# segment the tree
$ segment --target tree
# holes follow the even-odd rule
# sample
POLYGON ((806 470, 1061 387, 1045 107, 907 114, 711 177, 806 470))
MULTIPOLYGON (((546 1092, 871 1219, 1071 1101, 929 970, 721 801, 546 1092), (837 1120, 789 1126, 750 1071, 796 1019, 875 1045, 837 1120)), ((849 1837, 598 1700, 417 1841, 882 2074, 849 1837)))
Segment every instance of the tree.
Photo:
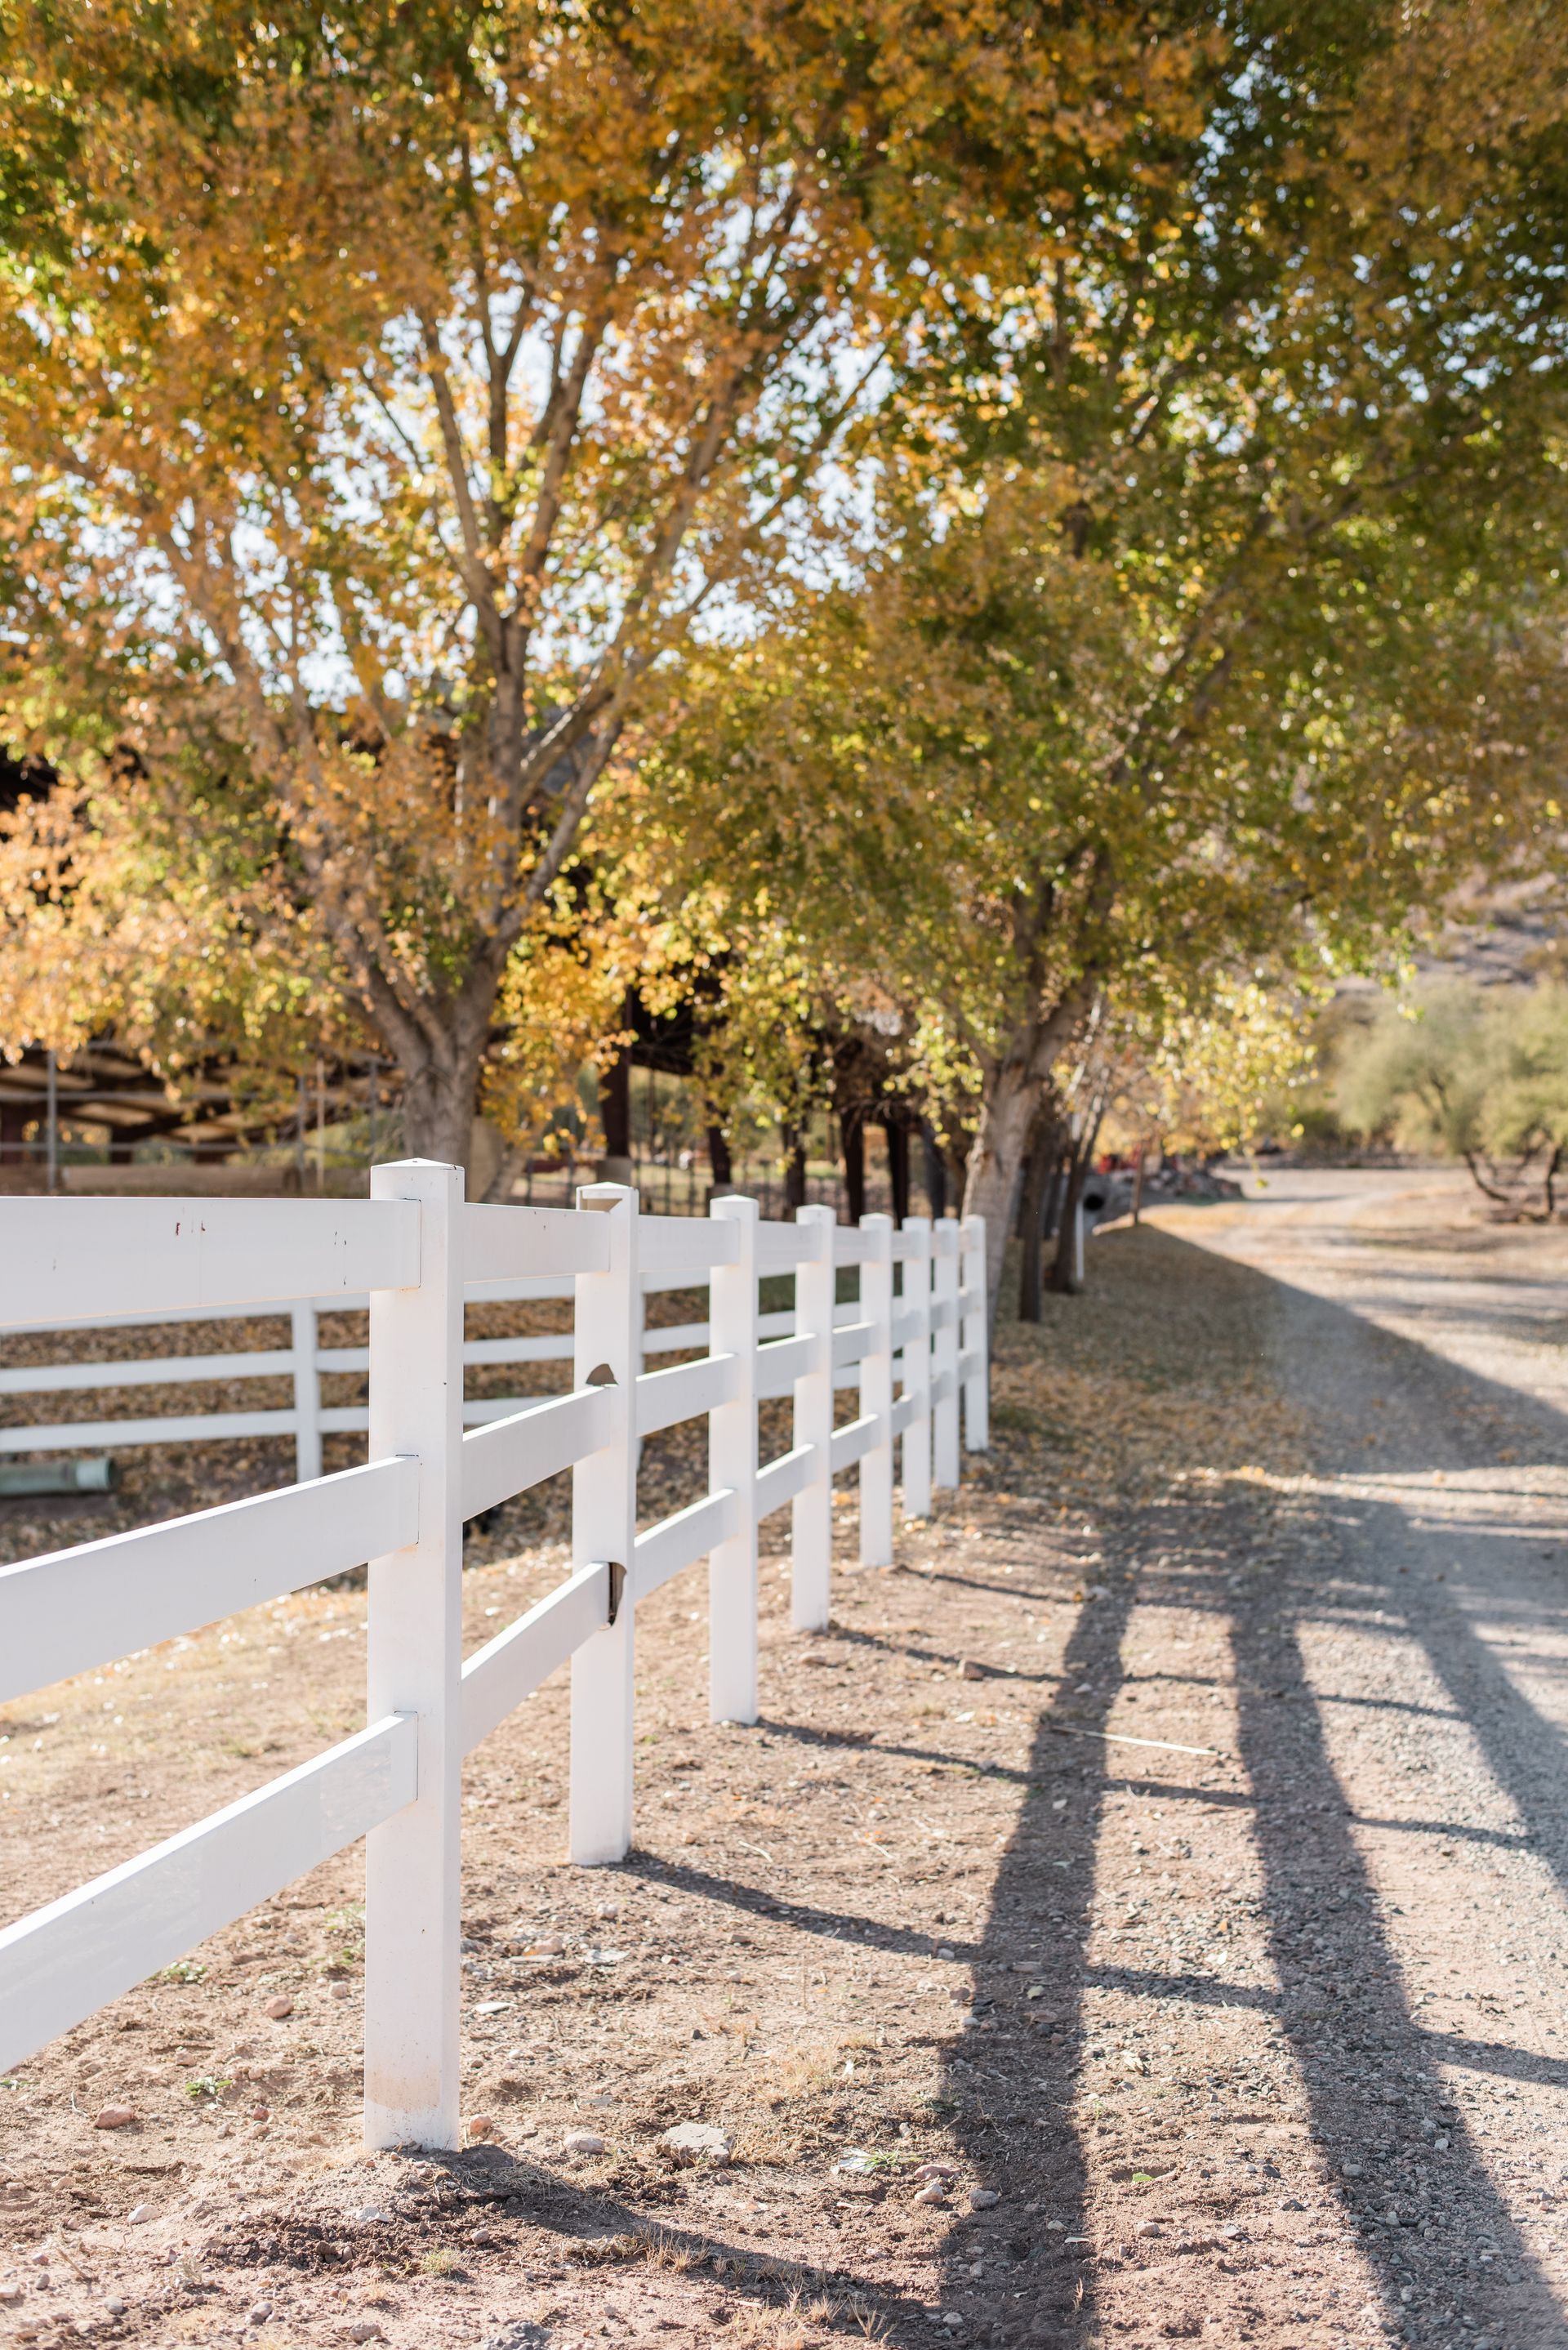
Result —
POLYGON ((1126 1032, 1110 1101, 1109 1129, 1118 1147, 1207 1157, 1247 1149, 1275 1134, 1282 1120, 1289 1121, 1293 1097, 1314 1075, 1314 1016, 1324 991, 1262 984, 1257 978, 1232 980, 1220 975, 1204 989, 1200 1008, 1166 1007, 1159 1026, 1152 1035, 1126 1032))
MULTIPOLYGON (((1107 573, 1137 623, 1137 677, 1114 716, 1102 774, 1117 821, 1085 840, 1080 950, 1063 954, 1060 868, 1044 859, 1027 881, 1015 919, 1020 971, 1050 950, 1076 974, 1105 970, 1103 909, 1122 890, 1127 850, 1177 800, 1210 801, 1220 861, 1261 860, 1324 941, 1354 952, 1459 871, 1499 831, 1516 840, 1546 792, 1560 708, 1551 629, 1536 633, 1532 599, 1557 600, 1561 489, 1563 26, 1541 14, 1439 7, 1404 16, 1374 8, 1353 29, 1338 9, 1250 10, 1213 88, 1204 149, 1179 174, 1186 212, 1108 193, 1063 236, 1061 265, 1037 286, 1003 415, 983 416, 996 369, 982 337, 970 408, 977 448, 1063 468, 1063 554, 1107 573), (1211 764, 1219 791, 1204 794, 1194 764, 1211 764)), ((1032 1112, 1075 992, 1024 988, 1019 1021, 997 1050, 971 1168, 970 1201, 1001 1224, 1032 1112)))
POLYGON ((1334 1087, 1346 1122, 1366 1136, 1394 1137, 1407 1148, 1435 1150, 1462 1159, 1484 1196, 1512 1212, 1553 1217, 1568 1139, 1568 990, 1560 983, 1482 986, 1452 978, 1430 982, 1403 998, 1380 999, 1371 1020, 1342 1039, 1334 1087))
POLYGON ((771 926, 822 997, 849 1003, 872 975, 905 1073, 975 1133, 967 1199, 987 1214, 995 1283, 1015 1197, 974 1154, 1003 1121, 1018 1173, 1051 1078, 1071 1056, 1096 1004, 1168 1073, 1171 1055, 1208 1055, 1217 1030, 1254 995, 1321 983, 1327 962, 1375 960, 1428 895, 1502 837, 1516 843, 1550 782, 1561 712, 1558 652, 1543 629, 1499 637, 1456 598, 1403 632, 1404 664, 1386 662, 1388 636, 1374 625, 1331 671, 1259 625, 1251 662, 1224 698, 1224 722, 1175 745, 1156 792, 1116 763, 1116 743, 1155 660, 1114 580, 1060 550, 1052 501, 1016 483, 919 546, 908 531, 857 589, 825 593, 776 633, 711 666, 688 724, 642 778, 639 806, 649 869, 664 858, 677 894, 698 881, 728 901, 730 930, 754 941, 771 926), (1512 675, 1521 690, 1507 743, 1495 737, 1490 700, 1512 675))
POLYGON ((19 0, 5 29, 0 395, 16 661, 0 727, 91 785, 93 743, 166 770, 198 743, 210 779, 277 829, 278 898, 297 910, 305 950, 401 1066, 410 1147, 460 1159, 507 968, 532 925, 545 929, 594 798, 656 732, 680 649, 693 629, 757 604, 821 515, 825 469, 922 350, 959 285, 1013 277, 1016 240, 1056 181, 1179 95, 1187 48, 1152 7, 1119 4, 1078 26, 1028 0, 858 0, 846 8, 697 0, 461 0, 457 6, 357 0, 341 11, 202 0, 172 16, 123 0, 19 0))
POLYGON ((89 803, 45 786, 0 815, 0 1041, 8 1055, 39 1037, 66 1056, 106 1028, 167 1080, 172 1091, 213 1056, 222 1056, 234 1095, 246 1101, 258 1124, 295 1111, 296 1082, 321 1050, 339 1054, 358 1043, 356 1007, 343 996, 320 942, 313 941, 278 862, 274 827, 259 807, 197 774, 151 775, 134 765, 107 760, 89 803))
POLYGON ((906 386, 907 440, 881 483, 880 531, 857 587, 805 598, 719 680, 680 749, 711 806, 714 868, 757 889, 840 962, 854 950, 906 1003, 912 1028, 968 1057, 979 1092, 965 1204, 988 1217, 993 1290, 1030 1136, 1055 1062, 1102 993, 1201 1012, 1203 976, 1375 962, 1476 861, 1525 848, 1552 787, 1564 715, 1561 669, 1565 26, 1551 15, 1476 5, 1347 11, 1323 5, 1188 13, 1213 35, 1186 100, 1078 172, 1042 217, 1033 267, 1010 286, 973 281, 944 323, 952 364, 906 386))

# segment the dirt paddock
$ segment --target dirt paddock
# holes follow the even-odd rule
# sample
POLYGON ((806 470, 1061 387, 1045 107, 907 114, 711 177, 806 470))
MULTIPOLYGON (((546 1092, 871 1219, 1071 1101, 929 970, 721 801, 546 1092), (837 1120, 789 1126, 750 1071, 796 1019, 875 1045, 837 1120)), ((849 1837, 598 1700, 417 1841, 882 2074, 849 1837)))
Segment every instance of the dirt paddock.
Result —
MULTIPOLYGON (((1539 2350, 1568 2344, 1564 1787, 1568 1248, 1557 1236, 1485 1226, 1447 1180, 1291 1176, 1243 1206, 1178 1211, 1091 1244, 1088 1293, 998 1335, 995 1451, 884 1572, 858 1569, 846 1505, 832 1631, 791 1635, 784 1557, 765 1559, 762 1721, 748 1730, 707 1725, 703 1580, 682 1576, 639 1612, 638 1846, 624 1866, 582 1873, 565 1866, 565 1679, 551 1683, 477 1752, 465 1777, 464 2116, 484 2132, 459 2156, 359 2149, 360 1864, 347 1854, 52 2046, 0 2084, 0 2341, 291 2346, 340 2341, 539 2350, 620 2343, 1122 2345, 1400 2343, 1539 2350), (663 2133, 687 2122, 723 2132, 730 2159, 678 2163, 663 2133)), ((14 1917, 305 1758, 362 1721, 362 1594, 331 1588, 257 1611, 26 1700, 0 1719, 0 1843, 14 1917)), ((559 1577, 565 1555, 548 1498, 475 1542, 464 1593, 473 1644, 559 1577)), ((186 1448, 169 1488, 188 1507, 256 1471, 186 1448)), ((90 1530, 16 1517, 0 1534, 13 1557, 90 1530)))

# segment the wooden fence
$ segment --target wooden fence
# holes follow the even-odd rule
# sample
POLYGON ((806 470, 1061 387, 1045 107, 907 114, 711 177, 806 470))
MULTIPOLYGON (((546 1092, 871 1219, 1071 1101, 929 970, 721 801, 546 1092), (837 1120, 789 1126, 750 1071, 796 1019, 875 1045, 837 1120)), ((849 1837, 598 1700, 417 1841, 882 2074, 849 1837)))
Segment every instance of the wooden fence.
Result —
MULTIPOLYGON (((641 1215, 634 1191, 592 1185, 566 1211, 464 1204, 462 1170, 412 1160, 377 1168, 369 1201, 25 1199, 0 1201, 0 1243, 8 1269, 0 1328, 38 1328, 297 1307, 291 1362, 315 1360, 314 1310, 369 1300, 368 1464, 0 1569, 0 1702, 369 1562, 368 1727, 311 1761, 0 1932, 0 2070, 16 2063, 345 1846, 367 1837, 365 2133, 369 2146, 458 2142, 460 1772, 462 1759, 560 1665, 571 1659, 569 1852, 582 1865, 622 1859, 632 1840, 636 1603, 705 1556, 710 1561, 710 1701, 714 1721, 757 1720, 758 1526, 790 1507, 794 1624, 810 1629, 828 1621, 834 1474, 858 1470, 862 1562, 891 1563, 896 1442, 909 1516, 960 1479, 960 1409, 970 1450, 988 1441, 983 1226, 870 1216, 852 1230, 815 1206, 790 1223, 763 1223, 751 1199, 719 1199, 706 1220, 641 1215), (463 1521, 571 1467, 574 1568, 555 1590, 463 1662, 460 1586, 463 1521), (572 1389, 463 1430, 464 1295, 570 1281, 575 1320, 570 1347, 572 1389), (637 1531, 637 1446, 647 1434, 701 1416, 709 1422, 709 1492, 687 1509, 637 1531), (644 1335, 641 1303, 648 1288, 708 1288, 708 1323, 644 1335), (791 1447, 760 1461, 758 1403, 793 1399, 791 1447), (641 1359, 655 1336, 668 1348, 707 1346, 700 1358, 649 1373, 641 1359), (758 1282, 791 1275, 794 1308, 763 1316, 758 1282), (835 1427, 834 1387, 857 1385, 857 1416, 835 1427), (857 1300, 835 1305, 843 1267, 856 1269, 857 1300)), ((121 1441, 126 1423, 107 1422, 73 1441, 121 1441)), ((191 1357, 159 1368, 188 1379, 191 1357)), ((242 1433, 210 1418, 198 1433, 242 1433)))

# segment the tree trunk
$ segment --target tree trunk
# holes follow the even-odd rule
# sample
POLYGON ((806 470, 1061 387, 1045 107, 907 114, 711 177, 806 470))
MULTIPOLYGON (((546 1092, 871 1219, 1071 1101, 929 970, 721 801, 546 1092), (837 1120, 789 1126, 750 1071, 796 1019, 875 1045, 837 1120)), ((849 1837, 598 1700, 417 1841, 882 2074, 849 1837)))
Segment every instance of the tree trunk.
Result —
POLYGON ((1022 1191, 1021 1238, 1017 1315, 1020 1323, 1038 1324, 1042 1317, 1043 1293, 1042 1268, 1044 1211, 1049 1174, 1044 1145, 1033 1154, 1022 1191))
POLYGON ((890 1118, 882 1121, 888 1163, 893 1214, 896 1222, 900 1228, 909 1213, 909 1190, 910 1180, 909 1128, 901 1119, 890 1118))
POLYGON ((1075 1159, 1067 1170, 1056 1236, 1056 1243, 1045 1285, 1054 1294, 1070 1294, 1074 1291, 1076 1269, 1076 1212, 1087 1170, 1087 1163, 1075 1159))
POLYGON ((1028 1065, 1010 1057, 993 1074, 982 1100, 979 1129, 970 1157, 963 1201, 963 1213, 982 1215, 986 1222, 987 1289, 991 1318, 995 1320, 1003 1260, 1030 1142, 1045 1089, 1046 1075, 1035 1075, 1028 1065))
POLYGON ((841 1144, 848 1219, 851 1225, 857 1224, 866 1211, 865 1147, 864 1125, 857 1111, 840 1115, 841 1144))
POLYGON ((482 1053, 480 1049, 439 1064, 430 1057, 412 1070, 406 1068, 403 1109, 405 1147, 410 1156, 466 1168, 470 1151, 482 1053))
POLYGON ((948 1195, 947 1163, 929 1120, 923 1120, 921 1128, 924 1149, 924 1183, 929 1217, 933 1222, 941 1220, 946 1211, 948 1195))
POLYGON ((1021 1322, 1038 1323, 1042 1317, 1043 1292, 1043 1255, 1046 1209, 1060 1159, 1062 1131, 1055 1115, 1047 1112, 1038 1120, 1022 1189, 1020 1222, 1021 1255, 1017 1315, 1021 1322))
POLYGON ((1034 1123, 1048 1095, 1057 1056, 1091 1014, 1096 1000, 1096 985, 1085 974, 1047 1011, 1036 1006, 1014 1031, 1005 1048, 986 1070, 977 1131, 968 1157, 962 1213, 985 1217, 988 1310, 995 1321, 1003 1259, 1034 1123))
MULTIPOLYGON (((444 999, 426 999, 421 1018, 410 1016, 385 993, 367 992, 366 1007, 403 1077, 402 1117, 405 1152, 410 1156, 468 1170, 483 1067, 489 1045, 505 955, 493 940, 478 951, 462 986, 444 999)), ((305 1107, 302 1080, 300 1110, 302 1136, 305 1107)), ((503 1149, 504 1168, 512 1153, 503 1149)))
POLYGON ((1048 1176, 1042 1212, 1042 1242, 1054 1240, 1059 1229, 1062 1200, 1067 1178, 1067 1171, 1061 1159, 1061 1145, 1059 1140, 1056 1160, 1048 1176))
POLYGON ((604 1138, 604 1157, 599 1170, 601 1180, 628 1183, 631 1180, 631 1060, 629 1049, 622 1048, 598 1078, 599 1110, 604 1138))
POLYGON ((784 1135, 787 1154, 785 1171, 785 1204, 792 1211, 807 1204, 807 1156, 805 1139, 795 1128, 785 1127, 784 1135))
POLYGON ((1076 1211, 1092 1162, 1103 1115, 1103 1103, 1099 1103, 1087 1121, 1079 1145, 1071 1157, 1063 1197, 1056 1247, 1047 1284, 1054 1294, 1071 1294, 1075 1284, 1076 1211))
POLYGON ((733 1180, 732 1163, 728 1138, 720 1124, 710 1122, 707 1127, 707 1146, 711 1167, 711 1187, 715 1193, 728 1193, 733 1180))
POLYGON ((1482 1171, 1480 1155, 1467 1149, 1461 1154, 1474 1181, 1485 1195, 1500 1204, 1515 1205, 1514 1195, 1511 1191, 1499 1187, 1495 1180, 1482 1171))
MULTIPOLYGON (((1011 1237, 1016 1242, 1022 1242, 1026 1229, 1031 1191, 1033 1184, 1036 1144, 1033 1139, 1026 1152, 1023 1170, 1016 1193, 1011 1237)), ((1036 1129, 1038 1133, 1040 1121, 1036 1120, 1036 1129)))
POLYGON ((972 1137, 967 1139, 961 1134, 950 1139, 945 1151, 948 1174, 948 1193, 950 1204, 961 1202, 966 1195, 969 1170, 972 1154, 972 1137))

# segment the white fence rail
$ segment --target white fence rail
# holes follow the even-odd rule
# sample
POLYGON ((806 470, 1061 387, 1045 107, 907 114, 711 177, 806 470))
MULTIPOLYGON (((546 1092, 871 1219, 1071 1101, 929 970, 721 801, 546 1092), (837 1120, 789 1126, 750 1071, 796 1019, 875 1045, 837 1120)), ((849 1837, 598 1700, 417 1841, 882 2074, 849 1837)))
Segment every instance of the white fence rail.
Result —
POLYGON ((815 1206, 789 1224, 763 1224, 750 1199, 717 1200, 708 1221, 641 1215, 633 1192, 593 1185, 563 1211, 464 1205, 460 1170, 409 1161, 376 1169, 368 1202, 26 1199, 0 1202, 0 1241, 9 1270, 0 1329, 289 1309, 295 1343, 274 1354, 53 1367, 56 1385, 189 1377, 193 1364, 293 1370, 297 1391, 331 1367, 369 1371, 366 1411, 225 1415, 7 1430, 5 1449, 250 1433, 287 1425, 317 1472, 321 1428, 369 1427, 369 1464, 0 1569, 0 1698, 15 1696, 369 1561, 367 1729, 0 1933, 0 2070, 22 2058, 361 1835, 367 1848, 365 2137, 369 2145, 458 2142, 460 1772, 462 1758, 562 1664, 571 1660, 570 1855, 583 1865, 619 1860, 633 1838, 634 1629, 638 1601, 706 1556, 710 1587, 710 1707, 715 1721, 757 1719, 758 1525, 790 1507, 794 1624, 818 1628, 829 1616, 833 1475, 857 1469, 862 1562, 891 1563, 896 1443, 908 1515, 925 1514, 934 1485, 958 1482, 961 1399, 968 1447, 987 1444, 983 1226, 870 1216, 850 1230, 815 1206), (573 1471, 573 1568, 556 1590, 462 1662, 460 1590, 462 1521, 569 1466, 573 1471), (637 1448, 645 1434, 697 1417, 709 1424, 709 1492, 686 1509, 637 1530, 637 1448), (464 1343, 464 1295, 573 1297, 569 1336, 464 1343), (572 1389, 539 1402, 462 1405, 464 1363, 569 1358, 572 1389), (710 1292, 707 1322, 645 1332, 648 1292, 702 1285, 710 1292), (369 1302, 368 1348, 319 1347, 317 1310, 369 1302), (759 1401, 792 1398, 791 1445, 771 1461, 759 1461, 759 1401), (794 1307, 761 1314, 759 1280, 793 1274, 794 1307), (701 1347, 699 1360, 648 1372, 649 1353, 701 1347), (857 1388, 857 1417, 836 1429, 834 1390, 857 1388), (857 1299, 835 1303, 845 1266, 858 1268, 857 1299))
MULTIPOLYGON (((290 1344, 283 1347, 128 1358, 0 1366, 0 1415, 9 1397, 85 1394, 288 1378, 293 1404, 228 1411, 163 1413, 140 1418, 67 1419, 0 1426, 0 1458, 50 1451, 120 1450, 152 1444, 271 1436, 295 1439, 296 1477, 303 1482, 321 1476, 323 1436, 369 1430, 369 1404, 326 1405, 321 1378, 333 1374, 369 1375, 369 1347, 325 1347, 319 1342, 318 1315, 367 1309, 369 1294, 345 1290, 334 1295, 254 1300, 147 1311, 82 1315, 73 1310, 13 1318, 9 1296, 1 1330, 16 1333, 152 1327, 176 1323, 221 1325, 268 1314, 290 1316, 290 1344)), ((574 1300, 576 1267, 564 1255, 558 1274, 515 1277, 494 1274, 500 1243, 475 1238, 464 1269, 467 1302, 512 1304, 574 1300)), ((698 1242, 673 1240, 641 1277, 641 1296, 705 1285, 711 1264, 700 1243, 711 1227, 699 1219, 657 1218, 676 1235, 696 1232, 698 1242)), ((462 1365, 518 1367, 571 1362, 576 1340, 569 1332, 464 1339, 462 1365)), ((861 1388, 860 1307, 852 1304, 835 1312, 834 1386, 840 1390, 861 1388)), ((646 1327, 639 1313, 638 1339, 643 1367, 659 1354, 705 1348, 711 1344, 707 1321, 646 1327)), ((909 1218, 893 1241, 893 1262, 903 1263, 913 1250, 947 1247, 940 1235, 966 1228, 909 1218)), ((471 1428, 547 1399, 522 1392, 464 1400, 463 1421, 471 1428)), ((908 1275, 894 1341, 898 1353, 930 1308, 928 1276, 917 1296, 908 1275)), ((802 1211, 835 1232, 835 1266, 864 1263, 859 1232, 836 1224, 826 1207, 802 1211)), ((795 1270, 778 1243, 795 1225, 758 1223, 761 1274, 795 1270)), ((760 1396, 788 1394, 795 1368, 769 1350, 760 1396)), ((961 1347, 965 1355, 983 1354, 983 1305, 965 1304, 961 1347)), ((758 1330, 765 1340, 794 1335, 794 1308, 760 1315, 758 1330)), ((576 1211, 495 1208, 484 1212, 568 1222, 576 1211)), ((945 1481, 956 1482, 956 1417, 949 1414, 945 1481)), ((965 1399, 971 1430, 984 1418, 983 1394, 965 1399)), ((638 1430, 645 1435, 691 1413, 672 1409, 669 1420, 648 1420, 638 1430)), ((929 1440, 923 1419, 908 1449, 913 1458, 929 1440)), ((211 1202, 182 1203, 205 1224, 211 1202)), ((122 1204, 141 1211, 161 1203, 139 1200, 122 1204)), ((54 1203, 31 1200, 9 1204, 38 1209, 54 1203)), ((931 1472, 916 1463, 915 1486, 931 1472)), ((308 1202, 312 1213, 333 1203, 308 1202)))

